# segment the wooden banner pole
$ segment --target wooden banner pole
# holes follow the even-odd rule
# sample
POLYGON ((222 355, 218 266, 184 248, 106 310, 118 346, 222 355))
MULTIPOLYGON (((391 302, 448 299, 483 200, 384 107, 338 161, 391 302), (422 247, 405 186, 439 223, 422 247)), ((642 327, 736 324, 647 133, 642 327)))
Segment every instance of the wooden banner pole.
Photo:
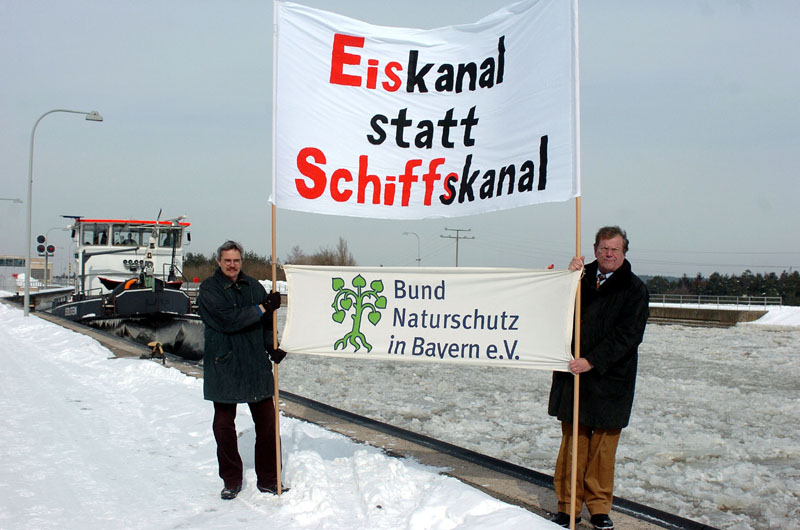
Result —
MULTIPOLYGON (((273 43, 272 66, 273 73, 272 80, 272 181, 273 201, 276 200, 277 159, 276 155, 277 133, 277 76, 278 40, 278 3, 273 1, 273 43)), ((277 362, 273 366, 275 433, 277 486, 276 490, 279 497, 282 493, 282 451, 280 435, 279 373, 277 362)), ((271 210, 271 257, 272 291, 277 292, 277 263, 276 240, 276 205, 272 201, 271 210)), ((272 315, 273 335, 273 349, 278 348, 278 336, 277 311, 273 311, 272 315)))
MULTIPOLYGON (((276 449, 277 496, 282 494, 282 482, 281 478, 282 452, 280 434, 280 416, 279 393, 279 375, 278 364, 274 363, 273 367, 274 389, 275 441, 276 449)), ((272 236, 271 259, 272 291, 277 292, 276 238, 276 206, 273 204, 271 208, 272 218, 272 236)), ((277 309, 272 313, 273 339, 273 349, 277 349, 278 345, 277 309)))
MULTIPOLYGON (((578 433, 579 427, 578 417, 579 415, 579 393, 580 378, 579 374, 574 374, 573 399, 572 455, 571 462, 570 495, 570 528, 574 530, 575 526, 577 467, 578 433)), ((574 356, 576 359, 580 358, 581 314, 581 289, 582 279, 581 279, 576 293, 574 333, 574 356)), ((579 195, 576 199, 576 256, 580 257, 581 249, 581 198, 579 195)))
MULTIPOLYGON (((573 103, 573 110, 575 114, 573 125, 573 131, 575 146, 574 162, 577 187, 576 204, 576 239, 575 256, 581 257, 581 197, 580 193, 581 175, 580 92, 579 59, 579 16, 578 0, 572 0, 572 73, 574 86, 573 103)), ((570 494, 570 528, 574 530, 576 525, 576 505, 577 459, 579 424, 580 377, 576 373, 574 377, 573 394, 572 456, 571 463, 570 494)), ((583 277, 583 268, 576 295, 574 334, 574 359, 580 358, 581 352, 580 344, 581 330, 581 288, 583 277)))

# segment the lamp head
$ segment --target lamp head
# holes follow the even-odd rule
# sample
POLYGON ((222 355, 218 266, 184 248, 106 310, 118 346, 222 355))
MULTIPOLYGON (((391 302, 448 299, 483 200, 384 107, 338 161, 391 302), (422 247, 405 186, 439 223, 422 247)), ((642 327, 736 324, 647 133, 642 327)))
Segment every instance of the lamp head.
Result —
POLYGON ((92 121, 101 122, 103 121, 103 117, 96 111, 92 111, 87 114, 85 119, 88 121, 92 121))

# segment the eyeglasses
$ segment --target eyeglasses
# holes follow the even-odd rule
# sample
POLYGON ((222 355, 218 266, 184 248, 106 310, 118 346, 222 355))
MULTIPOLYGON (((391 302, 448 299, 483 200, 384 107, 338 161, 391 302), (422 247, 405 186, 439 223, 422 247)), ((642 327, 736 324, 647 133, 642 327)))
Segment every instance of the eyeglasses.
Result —
POLYGON ((604 254, 610 252, 615 255, 618 255, 622 253, 622 249, 618 248, 614 248, 605 246, 601 246, 597 248, 599 252, 604 254))

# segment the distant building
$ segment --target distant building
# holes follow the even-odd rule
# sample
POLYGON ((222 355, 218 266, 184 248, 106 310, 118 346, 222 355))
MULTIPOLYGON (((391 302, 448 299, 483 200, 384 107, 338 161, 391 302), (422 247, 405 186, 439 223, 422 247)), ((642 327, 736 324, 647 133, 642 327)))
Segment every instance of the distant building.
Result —
MULTIPOLYGON (((14 255, 0 255, 0 290, 14 293, 18 293, 24 291, 25 263, 25 257, 14 255)), ((45 279, 45 261, 43 257, 33 257, 31 261, 31 289, 36 290, 42 285, 45 279)), ((53 261, 49 260, 47 267, 47 282, 51 284, 53 277, 53 261)))

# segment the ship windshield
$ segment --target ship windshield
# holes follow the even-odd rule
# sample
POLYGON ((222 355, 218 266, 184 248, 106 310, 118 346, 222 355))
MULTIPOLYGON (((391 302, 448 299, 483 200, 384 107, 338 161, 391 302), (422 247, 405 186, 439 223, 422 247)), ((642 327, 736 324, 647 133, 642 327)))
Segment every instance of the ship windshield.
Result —
POLYGON ((115 224, 112 228, 112 235, 113 245, 118 246, 143 246, 147 245, 151 231, 150 229, 143 227, 138 227, 129 225, 115 224))
POLYGON ((82 245, 108 245, 108 237, 109 225, 105 223, 86 223, 81 225, 81 241, 82 245))
POLYGON ((180 248, 182 239, 182 228, 178 227, 178 228, 171 227, 169 228, 160 228, 159 233, 158 246, 164 248, 172 248, 174 242, 177 249, 180 248))

